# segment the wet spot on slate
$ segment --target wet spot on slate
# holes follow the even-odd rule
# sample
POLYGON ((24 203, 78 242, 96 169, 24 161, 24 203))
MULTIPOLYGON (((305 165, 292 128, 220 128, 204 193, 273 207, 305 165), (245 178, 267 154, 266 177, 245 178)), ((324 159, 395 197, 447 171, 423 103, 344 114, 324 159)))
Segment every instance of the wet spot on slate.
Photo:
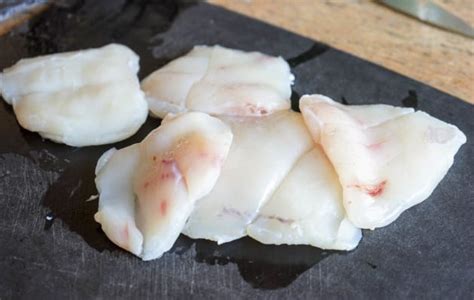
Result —
POLYGON ((346 98, 343 96, 341 98, 341 103, 345 105, 350 105, 346 98))
POLYGON ((369 262, 366 262, 368 266, 369 266, 373 269, 377 269, 377 265, 374 264, 369 262))
POLYGON ((299 101, 301 96, 294 90, 292 90, 291 98, 291 108, 293 111, 300 112, 299 105, 299 101))
POLYGON ((324 53, 328 50, 330 49, 327 45, 319 43, 314 43, 309 49, 294 57, 287 59, 287 61, 291 68, 294 68, 301 64, 302 64, 324 53))
POLYGON ((412 90, 409 90, 408 92, 408 96, 403 99, 402 98, 402 102, 403 106, 407 107, 411 107, 415 109, 417 109, 418 105, 418 99, 416 91, 412 90))

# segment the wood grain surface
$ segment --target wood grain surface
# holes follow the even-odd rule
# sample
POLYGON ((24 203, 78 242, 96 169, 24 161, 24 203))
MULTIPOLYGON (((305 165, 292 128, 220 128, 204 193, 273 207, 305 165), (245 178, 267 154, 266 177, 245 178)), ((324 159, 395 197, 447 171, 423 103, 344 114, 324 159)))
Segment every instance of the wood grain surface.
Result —
MULTIPOLYGON (((209 0, 209 2, 243 14, 256 18, 299 34, 325 43, 344 51, 425 83, 474 104, 474 40, 430 26, 371 1, 357 0, 334 1, 312 0, 209 0)), ((434 0, 436 3, 474 26, 474 0, 434 0)), ((0 24, 0 35, 4 34, 14 26, 23 22, 34 14, 44 11, 45 5, 37 8, 31 13, 25 13, 0 24)))
MULTIPOLYGON (((310 0, 210 0, 209 2, 258 19, 325 43, 344 51, 425 83, 474 104, 474 40, 430 26, 371 1, 358 0, 334 1, 310 0)), ((474 25, 474 0, 435 0, 439 5, 474 25)))

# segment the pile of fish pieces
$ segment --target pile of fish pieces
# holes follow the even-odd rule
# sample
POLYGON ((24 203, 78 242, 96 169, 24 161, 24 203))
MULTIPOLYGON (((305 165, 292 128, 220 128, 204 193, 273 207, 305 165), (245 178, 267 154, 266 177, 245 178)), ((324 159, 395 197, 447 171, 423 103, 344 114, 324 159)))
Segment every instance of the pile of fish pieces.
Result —
POLYGON ((455 127, 414 109, 380 105, 346 106, 320 95, 304 96, 299 103, 302 114, 291 111, 289 99, 293 77, 287 63, 282 59, 253 52, 249 53, 218 47, 197 46, 189 53, 154 72, 142 81, 142 88, 153 116, 166 116, 164 124, 138 145, 133 146, 139 154, 130 154, 141 163, 141 167, 119 170, 121 163, 111 161, 127 149, 116 151, 104 168, 98 167, 97 184, 100 191, 100 207, 96 218, 108 236, 117 244, 146 260, 159 257, 172 246, 180 232, 192 238, 213 240, 220 244, 238 239, 247 235, 265 244, 304 244, 326 249, 353 250, 361 239, 361 228, 375 229, 392 223, 403 211, 427 198, 452 165, 454 156, 466 137, 455 127), (194 145, 196 135, 206 135, 206 131, 197 128, 225 127, 228 133, 217 136, 212 147, 194 145), (183 195, 193 194, 197 186, 186 171, 195 164, 200 167, 196 177, 209 179, 200 185, 199 197, 192 197, 182 204, 183 195), (113 194, 130 181, 124 205, 115 206, 118 196, 113 194), (183 128, 185 123, 193 133, 181 132, 171 137, 163 136, 165 128, 183 128), (218 122, 222 125, 198 125, 192 111, 206 113, 199 122, 218 122), (129 173, 134 178, 103 184, 102 180, 129 173), (147 146, 153 138, 156 145, 166 143, 166 151, 157 151, 147 146), (170 164, 177 166, 169 176, 170 164), (107 211, 111 206, 122 211, 107 211), (143 176, 143 167, 151 172, 143 176))
MULTIPOLYGON (((391 224, 405 210, 427 199, 448 171, 458 150, 466 141, 465 135, 457 128, 420 111, 386 105, 342 105, 322 95, 305 95, 300 100, 301 114, 290 110, 291 85, 294 78, 287 63, 281 57, 273 57, 256 52, 246 52, 215 46, 196 46, 188 54, 173 61, 151 74, 141 82, 141 90, 134 85, 130 93, 135 95, 128 104, 133 108, 143 101, 152 115, 164 118, 160 127, 154 130, 141 142, 119 150, 112 149, 103 154, 96 166, 96 184, 100 195, 98 211, 95 218, 111 241, 145 260, 157 259, 171 248, 181 232, 192 238, 213 240, 220 244, 247 236, 266 244, 310 245, 324 249, 351 250, 357 246, 362 236, 361 229, 373 229, 391 224)), ((0 90, 6 100, 12 103, 19 119, 30 117, 15 107, 24 102, 29 103, 16 86, 0 78, 0 90)), ((14 66, 2 75, 19 74, 33 75, 14 66)), ((104 66, 102 81, 112 76, 104 66)), ((139 118, 131 113, 123 121, 139 118)), ((136 77, 137 68, 132 60, 131 66, 136 77)), ((90 51, 123 46, 113 45, 90 51)), ((47 94, 46 103, 52 98, 47 94)), ((128 132, 136 130, 132 125, 128 132)))

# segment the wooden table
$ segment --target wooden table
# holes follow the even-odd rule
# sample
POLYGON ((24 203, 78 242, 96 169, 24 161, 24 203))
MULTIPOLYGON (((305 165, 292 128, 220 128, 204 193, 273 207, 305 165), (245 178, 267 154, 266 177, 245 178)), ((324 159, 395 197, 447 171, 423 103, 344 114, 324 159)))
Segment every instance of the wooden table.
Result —
MULTIPOLYGON (((325 43, 430 85, 474 104, 474 40, 430 26, 371 1, 361 0, 332 1, 314 0, 209 0, 209 2, 264 21, 325 43)), ((474 0, 434 0, 439 4, 468 22, 474 26, 474 0)), ((18 18, 0 24, 0 34, 7 32, 11 27, 27 19, 31 14, 24 14, 18 18)), ((40 12, 43 8, 39 7, 36 12, 40 12)))

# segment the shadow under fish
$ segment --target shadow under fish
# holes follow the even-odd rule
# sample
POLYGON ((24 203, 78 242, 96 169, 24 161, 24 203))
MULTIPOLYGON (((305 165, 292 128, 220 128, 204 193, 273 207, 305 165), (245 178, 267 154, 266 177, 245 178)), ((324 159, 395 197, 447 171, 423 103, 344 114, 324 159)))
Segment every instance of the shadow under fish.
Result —
POLYGON ((220 245, 214 242, 201 239, 195 240, 182 235, 181 236, 170 251, 177 254, 182 254, 189 250, 194 244, 195 248, 195 260, 200 263, 205 263, 209 265, 225 265, 231 263, 236 264, 243 279, 255 288, 264 289, 272 289, 283 288, 289 285, 303 273, 330 255, 341 251, 323 250, 315 247, 302 245, 268 245, 262 244, 248 237, 220 245))

